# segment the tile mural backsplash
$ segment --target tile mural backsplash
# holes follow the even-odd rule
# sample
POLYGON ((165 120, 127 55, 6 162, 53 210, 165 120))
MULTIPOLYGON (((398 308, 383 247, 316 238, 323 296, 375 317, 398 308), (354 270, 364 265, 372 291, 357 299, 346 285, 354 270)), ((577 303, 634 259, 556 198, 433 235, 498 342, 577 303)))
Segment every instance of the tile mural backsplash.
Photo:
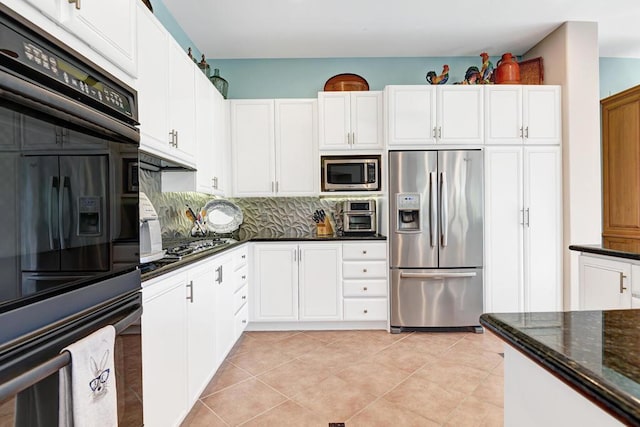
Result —
MULTIPOLYGON (((341 226, 338 214, 339 202, 351 197, 322 198, 316 197, 266 197, 262 198, 230 198, 226 199, 239 206, 243 213, 244 219, 236 237, 242 239, 258 236, 267 237, 273 237, 283 235, 290 235, 294 237, 301 237, 306 236, 315 231, 315 224, 311 217, 313 212, 317 209, 323 209, 329 216, 332 211, 338 220, 337 226, 341 226)), ((160 220, 163 238, 189 237, 193 224, 185 215, 187 203, 197 213, 205 206, 207 202, 218 197, 195 192, 161 192, 161 180, 160 173, 140 169, 140 191, 145 193, 153 204, 159 216, 160 220)))

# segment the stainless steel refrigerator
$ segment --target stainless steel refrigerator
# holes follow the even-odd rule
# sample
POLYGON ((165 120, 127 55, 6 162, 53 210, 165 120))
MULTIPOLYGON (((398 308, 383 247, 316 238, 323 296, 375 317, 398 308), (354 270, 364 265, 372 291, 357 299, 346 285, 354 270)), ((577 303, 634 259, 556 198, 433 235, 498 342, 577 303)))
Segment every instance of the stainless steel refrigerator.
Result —
POLYGON ((391 330, 396 333, 405 328, 448 328, 471 327, 480 332, 479 318, 483 309, 483 152, 479 150, 448 150, 444 151, 389 151, 390 244, 391 292, 391 330))
POLYGON ((43 291, 63 283, 92 276, 95 272, 110 271, 110 244, 108 206, 109 171, 107 155, 27 155, 22 158, 22 207, 21 212, 22 256, 22 296, 43 291))

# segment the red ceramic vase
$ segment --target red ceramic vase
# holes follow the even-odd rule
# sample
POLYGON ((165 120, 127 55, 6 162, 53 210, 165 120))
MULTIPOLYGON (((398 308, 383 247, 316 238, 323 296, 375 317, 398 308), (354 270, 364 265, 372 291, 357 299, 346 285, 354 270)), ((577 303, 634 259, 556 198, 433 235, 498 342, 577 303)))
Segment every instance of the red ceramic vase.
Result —
POLYGON ((519 66, 517 62, 513 57, 511 53, 503 53, 501 60, 498 61, 497 68, 495 74, 496 75, 495 80, 496 84, 520 84, 520 73, 519 66))

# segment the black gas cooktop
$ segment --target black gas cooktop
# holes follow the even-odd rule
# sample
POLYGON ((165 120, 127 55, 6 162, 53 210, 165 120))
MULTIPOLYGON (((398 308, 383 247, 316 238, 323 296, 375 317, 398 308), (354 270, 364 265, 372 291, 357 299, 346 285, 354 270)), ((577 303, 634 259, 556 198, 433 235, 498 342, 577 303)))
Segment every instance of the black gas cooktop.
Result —
POLYGON ((234 239, 226 238, 214 238, 212 239, 205 239, 186 241, 176 241, 171 243, 164 249, 166 252, 164 257, 158 260, 146 263, 140 265, 140 269, 142 274, 156 270, 167 265, 193 256, 201 252, 236 242, 234 239))

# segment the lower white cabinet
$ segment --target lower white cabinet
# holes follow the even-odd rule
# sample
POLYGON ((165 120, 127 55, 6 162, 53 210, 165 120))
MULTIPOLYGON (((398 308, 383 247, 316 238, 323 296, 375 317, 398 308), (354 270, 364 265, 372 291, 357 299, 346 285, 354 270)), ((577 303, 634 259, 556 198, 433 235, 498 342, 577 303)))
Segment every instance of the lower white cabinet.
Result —
MULTIPOLYGON (((632 308, 632 265, 626 261, 582 254, 579 260, 580 300, 580 309, 587 310, 603 310, 632 308)), ((640 276, 635 279, 640 281, 640 276)))
POLYGON ((143 283, 142 349, 144 401, 144 422, 146 426, 175 426, 181 423, 239 337, 237 322, 249 318, 246 314, 248 293, 244 292, 245 299, 237 293, 248 289, 248 282, 239 283, 235 271, 242 271, 242 264, 235 259, 244 257, 246 267, 247 251, 246 246, 211 257, 143 283), (239 297, 243 302, 238 311, 235 299, 239 297))
POLYGON ((343 243, 343 276, 344 320, 352 320, 356 321, 367 320, 387 320, 388 316, 387 290, 388 286, 387 278, 386 243, 382 242, 361 242, 343 243))
POLYGON ((331 320, 338 320, 342 318, 341 305, 341 245, 334 243, 305 243, 301 244, 281 243, 254 243, 255 303, 252 320, 261 321, 331 320))

